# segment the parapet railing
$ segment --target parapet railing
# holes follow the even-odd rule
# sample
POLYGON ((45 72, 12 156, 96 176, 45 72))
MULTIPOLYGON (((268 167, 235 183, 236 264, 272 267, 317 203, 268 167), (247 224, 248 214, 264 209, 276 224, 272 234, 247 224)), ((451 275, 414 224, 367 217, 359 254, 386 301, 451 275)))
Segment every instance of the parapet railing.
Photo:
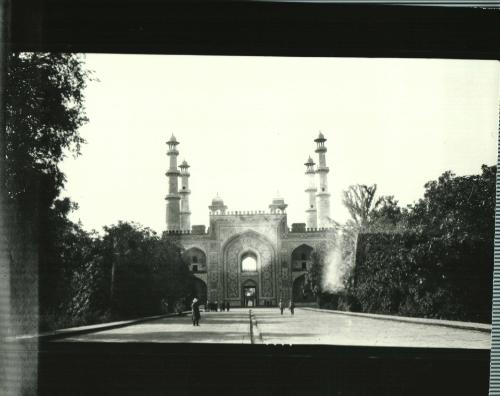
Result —
MULTIPOLYGON (((289 233, 306 233, 329 232, 333 232, 337 229, 334 227, 321 227, 317 228, 312 228, 296 229, 288 228, 289 233)), ((210 235, 210 227, 206 231, 202 232, 198 231, 186 230, 170 230, 164 231, 165 234, 170 235, 210 235)), ((237 212, 237 214, 255 214, 252 212, 237 212)), ((271 213, 255 213, 258 214, 273 214, 271 213)), ((228 215, 230 214, 225 214, 228 215)))
POLYGON ((215 213, 211 212, 209 216, 225 216, 244 215, 282 215, 286 214, 286 212, 280 211, 281 212, 261 211, 227 211, 223 213, 215 213))
POLYGON ((289 233, 307 233, 322 232, 326 232, 330 231, 331 232, 336 230, 336 228, 332 227, 321 227, 319 228, 312 228, 296 229, 294 230, 290 228, 288 230, 289 233))
POLYGON ((197 231, 193 232, 192 230, 170 230, 164 231, 165 234, 172 235, 208 235, 210 230, 208 228, 207 230, 203 232, 199 232, 197 231))

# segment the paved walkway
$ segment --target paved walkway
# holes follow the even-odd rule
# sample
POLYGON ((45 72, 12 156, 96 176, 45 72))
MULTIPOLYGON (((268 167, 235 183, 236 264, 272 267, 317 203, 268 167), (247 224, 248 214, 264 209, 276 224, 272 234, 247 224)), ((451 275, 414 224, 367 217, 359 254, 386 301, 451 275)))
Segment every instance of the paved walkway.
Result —
POLYGON ((177 343, 181 342, 198 343, 232 343, 241 344, 250 343, 250 326, 248 309, 231 309, 230 312, 201 312, 200 326, 193 326, 190 315, 179 317, 171 317, 119 328, 65 338, 60 341, 107 342, 152 342, 177 343))
MULTIPOLYGON (((291 316, 288 309, 282 317, 277 308, 252 309, 264 344, 318 344, 341 345, 374 346, 462 348, 490 349, 490 332, 453 328, 449 327, 384 320, 299 309, 295 309, 295 315, 291 316)), ((228 312, 203 312, 199 327, 193 327, 189 316, 167 318, 120 328, 65 338, 63 341, 142 342, 234 343, 241 344, 250 343, 250 324, 248 310, 235 308, 228 312)))
POLYGON ((370 346, 417 347, 462 348, 490 349, 490 333, 480 331, 459 329, 448 327, 391 321, 321 312, 303 309, 296 309, 293 317, 287 309, 282 317, 277 309, 254 310, 258 326, 265 344, 320 344, 370 346))

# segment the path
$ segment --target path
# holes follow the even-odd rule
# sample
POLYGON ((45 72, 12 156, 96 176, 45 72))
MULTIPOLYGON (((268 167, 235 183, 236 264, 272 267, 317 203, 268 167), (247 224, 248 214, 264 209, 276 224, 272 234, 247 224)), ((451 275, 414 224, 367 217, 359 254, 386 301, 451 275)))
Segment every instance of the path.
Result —
MULTIPOLYGON (((277 308, 259 308, 253 310, 258 330, 254 335, 260 332, 263 344, 315 344, 372 346, 421 347, 490 349, 490 336, 489 332, 432 325, 383 320, 302 309, 296 309, 294 317, 287 309, 282 317, 277 308)), ((120 328, 64 338, 63 341, 121 342, 202 343, 223 343, 244 344, 251 343, 248 309, 236 308, 228 312, 203 312, 199 327, 193 327, 189 316, 166 318, 120 328)))
POLYGON ((287 309, 282 317, 277 309, 259 309, 254 311, 258 326, 265 344, 318 344, 372 346, 419 347, 460 348, 490 349, 490 332, 460 329, 434 325, 410 323, 352 316, 326 312, 321 312, 304 309, 296 309, 293 317, 287 309))

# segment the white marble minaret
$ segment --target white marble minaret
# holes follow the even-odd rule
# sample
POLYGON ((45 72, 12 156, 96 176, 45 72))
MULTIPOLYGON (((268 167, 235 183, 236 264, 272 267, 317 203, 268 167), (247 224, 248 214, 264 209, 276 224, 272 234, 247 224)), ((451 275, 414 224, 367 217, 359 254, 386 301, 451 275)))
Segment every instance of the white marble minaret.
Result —
POLYGON ((316 194, 318 228, 331 227, 330 212, 330 194, 328 191, 328 187, 327 176, 329 172, 329 169, 326 165, 326 159, 325 154, 327 150, 325 144, 326 140, 323 134, 320 131, 318 138, 314 141, 318 144, 315 152, 318 153, 319 161, 316 171, 318 175, 319 183, 318 190, 316 194))
POLYGON ((187 162, 183 161, 179 167, 181 170, 181 188, 179 194, 181 198, 180 203, 180 226, 181 230, 191 230, 190 216, 191 214, 189 206, 189 197, 190 193, 189 184, 189 178, 190 174, 188 170, 189 166, 187 162))
POLYGON ((310 156, 305 164, 306 167, 307 187, 305 191, 308 196, 308 206, 306 210, 306 228, 317 228, 317 215, 316 198, 316 194, 317 190, 315 182, 315 177, 314 162, 310 156))
POLYGON ((181 197, 178 191, 178 181, 180 173, 177 166, 177 157, 179 153, 175 147, 179 144, 174 136, 173 133, 167 144, 169 149, 167 153, 169 157, 169 168, 166 174, 168 181, 169 189, 166 198, 167 203, 166 206, 166 218, 167 230, 180 230, 180 201, 181 197))

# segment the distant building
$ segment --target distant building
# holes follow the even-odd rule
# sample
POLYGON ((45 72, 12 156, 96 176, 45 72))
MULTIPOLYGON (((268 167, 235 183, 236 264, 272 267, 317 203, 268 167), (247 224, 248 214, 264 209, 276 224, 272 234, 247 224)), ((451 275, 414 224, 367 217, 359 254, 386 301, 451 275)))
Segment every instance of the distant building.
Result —
POLYGON ((198 294, 202 301, 229 301, 232 307, 245 306, 276 306, 281 298, 286 304, 292 297, 297 304, 313 301, 313 297, 305 292, 306 274, 311 265, 313 251, 323 245, 332 243, 335 237, 335 229, 331 227, 330 210, 330 198, 327 181, 328 169, 325 156, 326 149, 324 136, 321 132, 316 140, 319 162, 317 168, 310 156, 305 164, 308 182, 305 191, 308 197, 308 206, 306 210, 306 223, 294 223, 290 229, 287 223, 286 204, 283 198, 277 197, 273 199, 267 211, 229 211, 221 198, 216 196, 209 207, 210 223, 207 231, 204 225, 190 225, 189 196, 189 166, 186 161, 177 167, 177 140, 173 135, 167 143, 170 166, 166 174, 169 184, 166 213, 166 230, 162 236, 177 241, 184 249, 183 258, 198 281, 198 294))

